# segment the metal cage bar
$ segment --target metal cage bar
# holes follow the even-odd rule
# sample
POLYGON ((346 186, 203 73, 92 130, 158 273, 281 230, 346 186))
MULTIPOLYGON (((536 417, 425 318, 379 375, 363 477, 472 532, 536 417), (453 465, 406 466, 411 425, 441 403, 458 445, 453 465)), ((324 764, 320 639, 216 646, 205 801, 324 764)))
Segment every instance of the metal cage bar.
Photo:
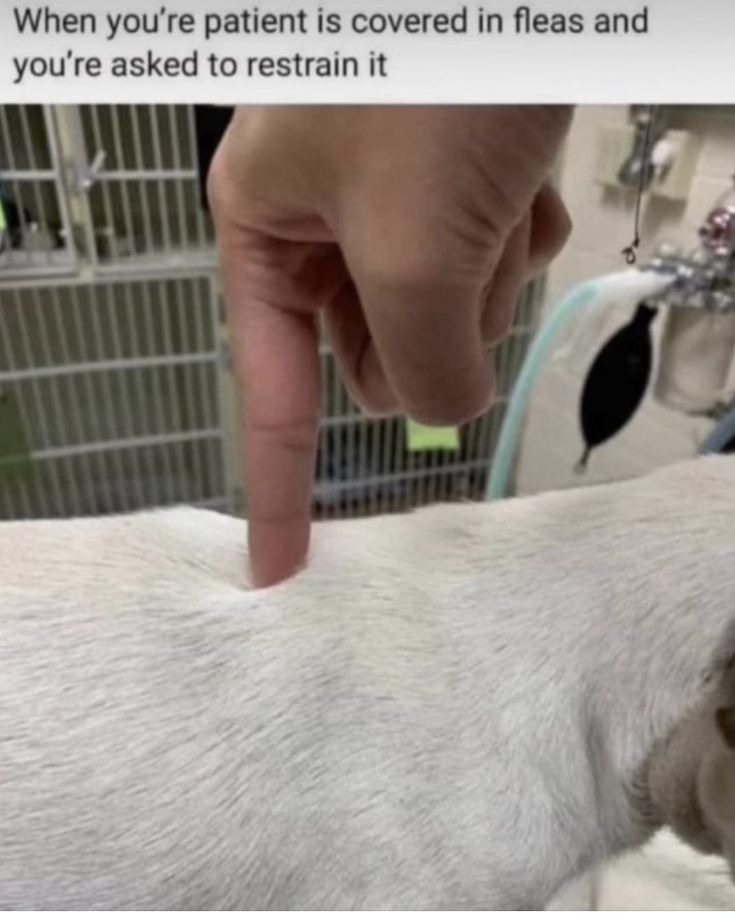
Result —
POLYGON ((183 503, 223 507, 228 505, 224 464, 225 438, 217 392, 220 355, 217 293, 212 276, 61 283, 0 288, 0 397, 12 398, 28 448, 26 457, 14 457, 0 430, 0 518, 75 516, 117 513, 145 507, 183 503), (10 478, 2 472, 13 460, 23 474, 10 478))
POLYGON ((69 209, 63 161, 60 151, 56 126, 50 106, 0 105, 0 204, 2 208, 4 229, 0 234, 0 279, 9 278, 48 276, 72 273, 76 267, 77 255, 69 209))
POLYGON ((214 265, 213 231, 199 201, 199 178, 193 108, 189 107, 158 105, 87 105, 79 107, 80 123, 78 142, 83 149, 80 154, 88 180, 84 189, 93 226, 91 236, 94 242, 91 257, 99 272, 120 274, 177 270, 183 267, 206 269, 214 265))
MULTIPOLYGON (((19 279, 3 282, 5 270, 0 253, 0 414, 13 412, 16 446, 5 444, 0 429, 0 518, 46 517, 114 513, 180 502, 228 511, 234 504, 235 439, 225 424, 223 387, 234 385, 220 364, 220 304, 213 270, 213 235, 200 203, 193 107, 167 106, 94 105, 68 108, 0 107, 0 178, 14 195, 23 195, 43 224, 58 222, 70 262, 60 262, 59 252, 23 253, 19 279), (75 258, 73 224, 90 263, 82 273, 75 258), (74 167, 74 182, 65 183, 65 160, 74 167), (7 456, 26 442, 28 456, 7 456), (70 278, 59 277, 71 266, 70 278)), ((456 450, 410 451, 404 419, 365 419, 341 383, 333 355, 325 344, 320 351, 323 418, 319 436, 314 503, 315 518, 330 518, 398 512, 434 502, 481 499, 506 404, 537 321, 542 287, 533 283, 523 292, 510 335, 495 351, 497 398, 491 412, 461 430, 456 450)), ((31 230, 25 210, 15 219, 20 238, 31 230)))
POLYGON ((364 417, 341 384, 333 357, 325 345, 321 351, 321 393, 324 416, 320 431, 314 500, 314 517, 324 519, 398 512, 437 502, 483 499, 490 458, 494 450, 508 399, 534 331, 541 294, 540 284, 531 284, 524 292, 517 308, 515 325, 495 353, 496 377, 496 398, 493 408, 478 420, 462 428, 457 451, 437 450, 415 453, 408 449, 405 419, 372 420, 364 417))

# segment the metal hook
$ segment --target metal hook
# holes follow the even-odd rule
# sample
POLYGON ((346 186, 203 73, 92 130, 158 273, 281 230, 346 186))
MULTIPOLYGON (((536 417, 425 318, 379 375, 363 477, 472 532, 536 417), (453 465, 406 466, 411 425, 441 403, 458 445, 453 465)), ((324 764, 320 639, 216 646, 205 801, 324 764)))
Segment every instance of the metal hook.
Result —
POLYGON ((634 244, 625 248, 622 252, 625 258, 626 263, 631 266, 635 265, 637 262, 637 255, 636 248, 639 243, 634 243, 634 244))
MULTIPOLYGON (((646 167, 641 170, 636 195, 634 226, 635 238, 632 244, 622 251, 628 265, 635 265, 637 261, 637 250, 640 246, 641 214, 646 185, 646 167)), ((648 112, 643 154, 645 164, 650 161, 654 124, 656 120, 658 109, 656 105, 646 107, 648 112)))
POLYGON ((84 192, 88 192, 96 182, 105 164, 107 153, 103 150, 98 150, 91 163, 87 165, 84 169, 79 171, 77 183, 79 190, 84 192))

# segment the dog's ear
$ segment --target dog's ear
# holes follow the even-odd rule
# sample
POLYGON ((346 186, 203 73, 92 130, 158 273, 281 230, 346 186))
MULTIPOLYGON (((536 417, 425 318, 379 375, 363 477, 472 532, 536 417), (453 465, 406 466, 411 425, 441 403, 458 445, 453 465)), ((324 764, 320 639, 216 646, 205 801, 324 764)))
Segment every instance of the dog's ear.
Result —
POLYGON ((716 722, 721 736, 727 746, 735 751, 735 705, 727 707, 719 709, 716 713, 716 722))

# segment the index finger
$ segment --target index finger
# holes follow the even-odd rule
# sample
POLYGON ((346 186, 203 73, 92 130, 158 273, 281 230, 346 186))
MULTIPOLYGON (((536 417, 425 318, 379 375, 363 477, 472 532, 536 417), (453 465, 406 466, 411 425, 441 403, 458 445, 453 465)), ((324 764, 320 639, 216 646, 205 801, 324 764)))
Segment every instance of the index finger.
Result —
POLYGON ((239 385, 250 560, 254 587, 267 587, 292 575, 304 562, 309 544, 311 499, 318 432, 319 406, 319 374, 318 335, 315 315, 293 300, 297 296, 280 264, 280 247, 287 246, 255 232, 243 231, 220 243, 220 255, 224 278, 235 368, 239 385))

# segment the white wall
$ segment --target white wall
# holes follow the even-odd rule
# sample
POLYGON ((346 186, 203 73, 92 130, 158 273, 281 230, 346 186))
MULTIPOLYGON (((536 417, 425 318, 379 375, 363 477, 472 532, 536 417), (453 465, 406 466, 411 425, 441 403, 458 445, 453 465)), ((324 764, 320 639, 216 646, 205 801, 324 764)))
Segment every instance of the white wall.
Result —
MULTIPOLYGON (((565 362, 546 368, 534 394, 516 476, 517 493, 525 494, 633 476, 676 459, 693 455, 700 440, 713 427, 711 422, 670 411, 649 397, 631 424, 613 440, 594 451, 586 475, 578 476, 573 468, 584 450, 578 422, 578 403, 584 376, 600 344, 631 317, 635 305, 631 302, 611 307, 599 332, 565 362)), ((624 190, 606 191, 594 181, 599 131, 603 126, 627 124, 627 110, 623 107, 583 107, 578 110, 562 163, 561 188, 575 226, 570 242, 551 270, 546 297, 546 308, 578 281, 625 267, 620 251, 632 240, 635 194, 624 190)), ((697 230, 716 200, 731 187, 735 164, 735 106, 706 111, 682 109, 675 112, 675 126, 698 132, 703 141, 695 178, 687 204, 677 204, 652 198, 645 212, 642 259, 662 240, 669 240, 690 249, 697 247, 697 230)), ((663 325, 659 316, 654 327, 660 331, 663 325)))

